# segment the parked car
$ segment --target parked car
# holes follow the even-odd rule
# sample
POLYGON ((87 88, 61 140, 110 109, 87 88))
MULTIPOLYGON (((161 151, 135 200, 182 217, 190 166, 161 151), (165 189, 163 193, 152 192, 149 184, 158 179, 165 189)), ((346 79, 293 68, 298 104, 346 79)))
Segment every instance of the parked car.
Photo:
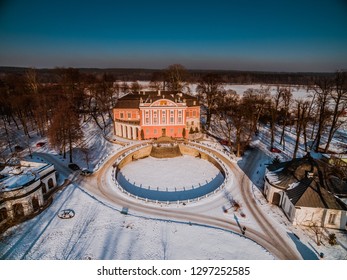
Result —
POLYGON ((224 145, 228 145, 228 140, 222 139, 218 142, 220 142, 220 144, 224 145))
POLYGON ((270 150, 271 152, 276 153, 281 153, 281 150, 277 149, 279 148, 271 147, 270 150))
POLYGON ((38 142, 36 145, 36 147, 42 147, 47 143, 43 142, 38 142))
POLYGON ((20 152, 24 150, 24 148, 18 145, 17 145, 14 147, 15 151, 16 152, 20 152))
POLYGON ((81 172, 81 175, 86 176, 90 176, 93 172, 87 169, 83 169, 81 172))
POLYGON ((73 163, 69 164, 68 167, 74 171, 80 170, 80 168, 77 164, 73 163))

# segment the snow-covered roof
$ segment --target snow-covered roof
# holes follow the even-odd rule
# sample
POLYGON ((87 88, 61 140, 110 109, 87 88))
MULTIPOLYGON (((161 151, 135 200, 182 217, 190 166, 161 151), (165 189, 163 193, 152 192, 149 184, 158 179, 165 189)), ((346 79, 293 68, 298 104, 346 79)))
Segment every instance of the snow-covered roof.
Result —
POLYGON ((302 158, 296 159, 278 164, 269 165, 268 168, 269 172, 265 175, 268 181, 274 186, 280 189, 284 189, 284 190, 293 188, 303 179, 307 177, 309 173, 315 176, 318 174, 317 164, 313 158, 309 156, 306 156, 302 158))
POLYGON ((0 173, 2 175, 0 181, 0 192, 5 191, 10 191, 29 185, 34 182, 40 178, 40 172, 45 169, 50 165, 44 162, 34 161, 20 161, 19 165, 10 166, 6 166, 0 173))
POLYGON ((275 187, 284 190, 291 201, 295 206, 302 207, 322 208, 331 209, 346 210, 347 208, 345 204, 340 199, 336 198, 334 194, 330 192, 330 186, 326 185, 328 181, 323 179, 326 175, 325 173, 326 165, 320 161, 311 157, 310 155, 305 156, 305 157, 274 165, 268 167, 268 172, 266 175, 266 179, 275 187), (325 185, 321 185, 323 181, 325 185))
POLYGON ((306 178, 301 180, 296 187, 286 190, 287 195, 293 204, 298 207, 322 208, 329 209, 343 210, 347 210, 347 206, 339 199, 329 192, 323 187, 320 185, 319 180, 311 178, 306 178))

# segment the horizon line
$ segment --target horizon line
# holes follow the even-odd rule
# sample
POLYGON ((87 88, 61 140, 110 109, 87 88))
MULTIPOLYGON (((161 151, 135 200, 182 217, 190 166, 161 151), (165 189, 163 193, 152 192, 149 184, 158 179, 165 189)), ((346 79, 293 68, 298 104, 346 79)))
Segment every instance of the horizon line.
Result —
MULTIPOLYGON (((22 66, 18 66, 0 65, 0 69, 3 68, 12 68, 27 69, 48 70, 52 70, 60 68, 65 69, 63 68, 69 69, 67 68, 80 69, 86 69, 109 70, 143 70, 162 71, 168 68, 153 68, 147 67, 149 68, 139 67, 138 68, 132 67, 92 67, 94 66, 86 67, 62 66, 44 67, 22 66)), ((280 70, 282 71, 276 70, 249 70, 227 69, 220 69, 198 68, 187 68, 181 64, 187 71, 198 71, 233 72, 243 72, 274 73, 282 74, 288 73, 295 74, 315 73, 320 74, 331 73, 335 73, 340 71, 345 72, 347 69, 337 69, 333 71, 288 71, 280 70)), ((173 65, 175 64, 170 64, 173 65)))

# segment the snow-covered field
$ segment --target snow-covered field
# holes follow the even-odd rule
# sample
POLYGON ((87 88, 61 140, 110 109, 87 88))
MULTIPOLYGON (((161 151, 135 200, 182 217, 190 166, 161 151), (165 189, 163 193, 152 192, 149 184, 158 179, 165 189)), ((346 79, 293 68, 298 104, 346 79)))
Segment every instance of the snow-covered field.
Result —
POLYGON ((69 259, 188 259, 273 259, 272 255, 257 244, 250 240, 235 233, 188 223, 148 218, 135 215, 121 215, 119 210, 96 199, 80 188, 71 185, 57 195, 51 206, 41 214, 33 219, 8 230, 0 239, 0 258, 9 259, 52 259, 56 260, 69 259), (60 219, 57 215, 61 209, 74 209, 75 217, 71 219, 60 219))
MULTIPOLYGON (((272 255, 259 245, 239 234, 212 227, 177 221, 159 219, 136 212, 130 212, 128 216, 120 214, 120 208, 99 199, 77 184, 72 184, 56 195, 52 205, 38 216, 24 223, 7 230, 0 238, 0 258, 9 259, 174 259, 275 259, 272 255), (75 218, 62 220, 57 215, 63 209, 74 209, 75 218)), ((256 201, 275 223, 300 237, 300 241, 304 248, 303 257, 317 257, 320 252, 324 253, 326 259, 347 259, 347 234, 336 230, 338 245, 330 246, 323 237, 323 245, 317 246, 314 240, 314 233, 307 228, 293 227, 278 207, 268 204, 260 191, 263 185, 264 166, 272 161, 275 155, 268 150, 269 142, 267 126, 262 126, 258 137, 252 144, 260 150, 261 155, 257 160, 258 168, 251 174, 247 174, 251 181, 251 187, 256 201)), ((187 166, 174 160, 160 160, 148 158, 128 165, 122 170, 134 181, 139 181, 153 185, 158 176, 151 177, 153 170, 159 170, 173 177, 159 177, 158 185, 181 186, 187 181, 187 174, 193 174, 190 178, 198 183, 212 178, 219 172, 214 166, 207 162, 197 159, 201 162, 186 160, 187 166)), ((74 161, 81 167, 97 170, 106 159, 122 147, 106 140, 99 129, 91 122, 86 122, 83 127, 85 134, 84 145, 90 149, 90 161, 88 167, 85 154, 78 148, 74 153, 74 161)), ((223 214, 221 208, 226 204, 225 200, 215 201, 221 197, 212 196, 197 203, 205 206, 212 215, 224 215, 232 220, 234 213, 223 214), (211 205, 219 205, 214 208, 207 208, 211 205)), ((53 154, 58 162, 67 166, 68 161, 47 145, 41 148, 35 147, 36 141, 47 141, 33 137, 32 149, 36 152, 53 154)), ((293 146, 293 134, 287 130, 286 139, 286 149, 279 155, 282 160, 289 160, 293 146)), ((248 87, 257 88, 261 85, 228 85, 227 89, 234 89, 241 95, 248 87)), ((254 159, 247 156, 255 151, 250 151, 236 163, 242 168, 254 159)), ((247 209, 243 209, 246 215, 242 221, 248 228, 255 224, 247 209)), ((293 94, 302 97, 307 95, 306 89, 293 88, 293 94)), ((305 152, 301 143, 298 155, 303 156, 305 152)), ((277 133, 275 146, 280 148, 277 133)), ((239 193, 232 193, 237 201, 239 193)), ((58 182, 62 182, 62 172, 58 182)), ((219 145, 216 141, 212 145, 219 145)), ((190 181, 189 185, 196 183, 190 181)))
POLYGON ((206 184, 206 181, 210 181, 217 176, 219 170, 212 164, 205 160, 184 155, 185 156, 167 159, 161 159, 150 157, 133 162, 125 166, 121 171, 128 180, 132 182, 138 182, 138 185, 142 184, 142 186, 150 186, 155 188, 159 187, 159 190, 167 190, 183 189, 183 187, 190 187, 194 186, 198 188, 199 184, 206 184))

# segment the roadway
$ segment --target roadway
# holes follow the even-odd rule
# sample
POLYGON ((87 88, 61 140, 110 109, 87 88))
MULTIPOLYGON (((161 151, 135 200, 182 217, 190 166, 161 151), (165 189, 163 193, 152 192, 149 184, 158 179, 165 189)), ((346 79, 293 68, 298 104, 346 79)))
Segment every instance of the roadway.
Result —
MULTIPOLYGON (((200 202, 194 202, 184 207, 162 207, 158 204, 141 202, 124 194, 117 189, 110 178, 113 164, 120 155, 142 144, 136 144, 131 146, 126 147, 107 160, 100 169, 91 176, 86 177, 80 176, 76 176, 76 172, 71 178, 75 184, 91 193, 102 201, 107 202, 121 209, 125 207, 129 208, 129 213, 133 215, 149 218, 153 218, 174 221, 185 222, 194 225, 201 225, 231 231, 241 235, 241 231, 240 226, 237 222, 223 214, 222 208, 226 201, 222 191, 215 194, 210 198, 208 203, 200 202), (214 211, 219 208, 221 211, 214 211)), ((233 188, 237 188, 242 198, 242 205, 247 208, 252 217, 249 218, 255 222, 250 227, 248 224, 245 236, 259 244, 272 254, 279 259, 301 259, 301 256, 295 248, 294 244, 288 236, 286 238, 286 231, 279 227, 278 223, 262 210, 253 197, 250 181, 244 172, 232 161, 225 155, 205 146, 198 144, 193 144, 210 152, 219 157, 230 169, 234 176, 233 188)), ((52 162, 60 172, 67 176, 72 173, 69 169, 51 155, 38 154, 46 160, 52 162)), ((255 172, 257 167, 259 153, 255 150, 248 158, 247 173, 255 172)))

